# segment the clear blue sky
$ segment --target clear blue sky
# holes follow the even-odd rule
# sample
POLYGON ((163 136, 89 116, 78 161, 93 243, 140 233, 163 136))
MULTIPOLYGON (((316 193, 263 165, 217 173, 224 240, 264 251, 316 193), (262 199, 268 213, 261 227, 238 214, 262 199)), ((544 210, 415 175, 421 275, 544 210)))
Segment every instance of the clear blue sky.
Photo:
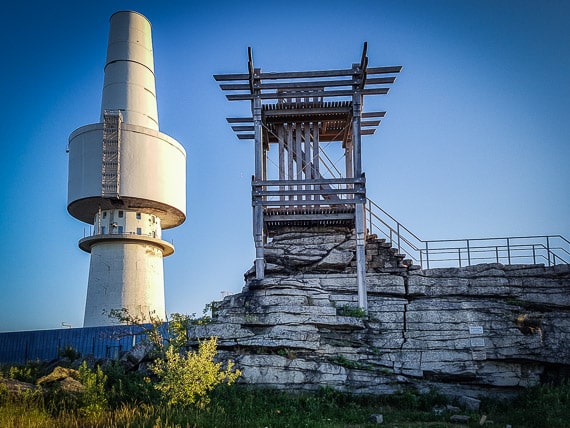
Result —
POLYGON ((389 95, 376 97, 366 105, 369 110, 384 109, 389 112, 375 135, 363 141, 363 168, 368 177, 368 195, 423 239, 542 234, 560 234, 570 237, 570 25, 570 2, 505 0, 395 1, 247 1, 219 2, 106 0, 94 2, 63 1, 9 2, 0 13, 0 36, 3 43, 0 86, 1 204, 0 266, 1 270, 0 331, 59 328, 62 322, 82 326, 90 257, 76 246, 88 227, 67 214, 67 136, 79 126, 98 122, 109 19, 115 10, 139 10, 152 22, 160 129, 182 143, 187 150, 188 218, 183 226, 165 232, 165 238, 174 241, 176 253, 164 261, 167 312, 200 313, 206 303, 220 298, 220 291, 238 292, 243 287, 243 273, 252 265, 254 250, 251 235, 250 180, 253 169, 252 142, 238 141, 224 118, 249 114, 247 102, 227 102, 211 74, 246 72, 247 46, 253 47, 255 65, 266 71, 280 71, 345 68, 359 61, 363 42, 368 41, 370 66, 401 65, 405 67, 389 95))

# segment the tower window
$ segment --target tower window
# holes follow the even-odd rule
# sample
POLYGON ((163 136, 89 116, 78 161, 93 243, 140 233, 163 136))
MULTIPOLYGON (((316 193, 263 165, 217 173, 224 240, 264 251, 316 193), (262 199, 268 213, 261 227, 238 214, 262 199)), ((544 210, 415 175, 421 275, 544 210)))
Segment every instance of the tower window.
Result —
POLYGON ((142 213, 138 212, 136 214, 136 219, 141 219, 141 214, 142 213))
POLYGON ((137 235, 141 235, 142 233, 142 229, 139 227, 137 227, 136 231, 137 235))
POLYGON ((106 218, 107 214, 107 212, 103 212, 103 216, 101 217, 106 218))
POLYGON ((118 216, 119 218, 123 218, 124 214, 124 212, 122 211, 118 211, 118 216))

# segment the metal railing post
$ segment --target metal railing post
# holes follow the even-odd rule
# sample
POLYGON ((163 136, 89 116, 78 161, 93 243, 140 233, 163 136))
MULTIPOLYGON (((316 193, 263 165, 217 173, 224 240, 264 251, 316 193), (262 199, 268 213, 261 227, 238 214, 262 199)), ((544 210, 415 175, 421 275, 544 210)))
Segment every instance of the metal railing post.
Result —
POLYGON ((400 223, 397 223, 397 238, 398 252, 401 253, 400 240, 400 223))
POLYGON ((460 269, 462 267, 461 252, 461 248, 458 248, 458 259, 460 269))
POLYGON ((549 236, 546 236, 546 244, 547 252, 548 262, 548 266, 551 266, 551 259, 550 255, 551 255, 550 249, 549 236))
POLYGON ((427 240, 425 243, 426 257, 426 261, 427 269, 429 269, 430 268, 429 263, 429 251, 428 246, 429 242, 427 240))
POLYGON ((499 263, 499 247, 497 246, 495 246, 496 258, 496 262, 499 263))
POLYGON ((372 212, 372 206, 371 201, 372 200, 368 199, 368 206, 369 224, 369 233, 373 234, 374 233, 373 229, 372 212))
POLYGON ((467 248, 468 265, 469 266, 471 266, 471 261, 470 248, 470 244, 469 240, 466 240, 467 248))
POLYGON ((511 265, 511 261, 510 244, 510 239, 508 238, 506 238, 507 246, 507 252, 508 260, 508 264, 511 265))
POLYGON ((533 264, 536 264, 536 255, 535 246, 533 243, 532 248, 533 260, 533 264))

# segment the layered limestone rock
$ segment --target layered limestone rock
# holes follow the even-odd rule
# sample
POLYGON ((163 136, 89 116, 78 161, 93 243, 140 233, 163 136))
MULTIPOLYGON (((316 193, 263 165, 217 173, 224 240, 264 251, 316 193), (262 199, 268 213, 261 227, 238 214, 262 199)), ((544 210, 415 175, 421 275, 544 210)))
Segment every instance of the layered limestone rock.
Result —
POLYGON ((249 274, 243 291, 216 303, 211 324, 192 327, 191 336, 197 340, 217 335, 222 358, 232 358, 243 372, 242 382, 291 390, 314 390, 326 386, 353 392, 385 394, 413 388, 423 391, 435 386, 443 393, 475 398, 482 393, 508 393, 570 371, 570 267, 566 265, 555 266, 486 264, 456 269, 421 270, 411 265, 382 241, 374 239, 367 246, 373 253, 367 253, 368 314, 357 308, 356 276, 352 265, 354 246, 351 235, 347 231, 312 238, 308 232, 287 234, 274 239, 268 257, 273 267, 264 280, 253 280, 249 274), (305 255, 299 248, 308 248, 305 255))

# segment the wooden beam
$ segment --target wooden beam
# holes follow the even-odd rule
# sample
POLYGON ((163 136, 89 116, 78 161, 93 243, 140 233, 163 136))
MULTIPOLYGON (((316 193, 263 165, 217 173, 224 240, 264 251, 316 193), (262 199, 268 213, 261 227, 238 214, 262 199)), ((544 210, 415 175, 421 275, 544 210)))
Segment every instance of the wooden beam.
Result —
POLYGON ((385 117, 386 113, 387 112, 365 112, 367 113, 362 113, 362 118, 366 118, 381 117, 385 117))
MULTIPOLYGON (((258 196, 277 196, 298 195, 296 194, 303 195, 340 195, 344 194, 351 195, 360 194, 365 195, 365 189, 351 189, 323 188, 319 187, 314 189, 300 189, 292 191, 286 190, 253 190, 251 195, 258 196)), ((310 183, 310 181, 303 181, 303 183, 310 183)))
POLYGON ((360 184, 362 185, 366 183, 366 179, 362 177, 357 178, 324 178, 308 180, 288 180, 284 181, 278 180, 256 180, 252 182, 252 187, 278 186, 283 185, 289 184, 293 185, 310 184, 319 186, 322 185, 353 185, 360 184))
MULTIPOLYGON (((335 199, 334 201, 328 200, 310 200, 306 201, 298 200, 287 200, 289 201, 271 200, 263 201, 258 199, 252 200, 252 207, 259 207, 261 206, 266 207, 274 207, 301 206, 324 205, 346 205, 363 204, 364 198, 362 197, 359 198, 335 199)), ((301 195, 296 195, 299 197, 301 195)))
POLYGON ((282 214, 266 215, 264 218, 265 223, 271 222, 275 222, 300 221, 317 221, 322 220, 320 221, 343 220, 354 220, 354 213, 340 213, 308 214, 303 214, 282 214))
POLYGON ((231 124, 232 123, 253 123, 253 117, 237 118, 233 117, 235 118, 226 118, 227 122, 231 124))
POLYGON ((216 81, 227 81, 246 80, 246 82, 249 78, 249 74, 245 74, 241 73, 243 74, 217 74, 213 76, 216 81))
MULTIPOLYGON (((261 99, 273 99, 296 98, 302 98, 307 96, 308 94, 303 92, 271 93, 266 92, 259 95, 261 99)), ((352 97, 354 90, 332 90, 330 91, 317 91, 311 92, 310 96, 325 97, 352 97)), ((225 96, 229 101, 252 100, 253 96, 250 94, 229 94, 225 96)), ((370 89, 365 89, 360 92, 364 95, 369 95, 386 94, 389 92, 389 88, 374 88, 370 89)))
MULTIPOLYGON (((261 73, 260 78, 262 79, 281 79, 304 78, 337 77, 352 76, 355 72, 351 69, 343 69, 341 70, 326 70, 316 71, 294 72, 282 72, 278 73, 272 72, 261 73)), ((403 66, 386 66, 384 67, 368 67, 366 70, 367 74, 393 74, 401 72, 403 66)), ((249 74, 245 73, 239 74, 217 74, 213 76, 216 81, 234 81, 243 80, 247 81, 249 78, 249 74)))
POLYGON ((264 110, 263 113, 266 118, 273 117, 286 116, 305 115, 310 113, 312 117, 313 116, 331 115, 336 114, 334 115, 346 114, 350 113, 351 109, 350 105, 345 107, 329 107, 309 108, 311 107, 303 108, 291 108, 275 110, 264 110))
MULTIPOLYGON (((264 90, 273 89, 311 89, 309 88, 322 89, 328 87, 332 87, 353 86, 353 80, 330 80, 328 81, 304 81, 280 83, 275 82, 273 83, 261 83, 258 88, 264 90)), ((379 78, 367 79, 366 83, 369 85, 380 84, 389 84, 394 83, 396 77, 385 77, 379 78)), ((245 83, 241 84, 221 84, 220 87, 223 90, 237 90, 244 91, 249 90, 249 85, 245 83)))
POLYGON ((391 74, 398 73, 402 70, 402 66, 387 66, 389 67, 384 66, 386 67, 381 67, 367 68, 367 74, 391 74))

